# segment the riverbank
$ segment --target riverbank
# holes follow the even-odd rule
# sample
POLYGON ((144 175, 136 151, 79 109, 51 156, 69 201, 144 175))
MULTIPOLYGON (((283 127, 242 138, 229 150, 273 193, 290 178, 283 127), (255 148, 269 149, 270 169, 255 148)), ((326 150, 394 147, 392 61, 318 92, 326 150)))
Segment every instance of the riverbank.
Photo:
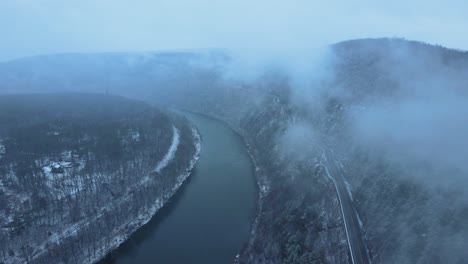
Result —
POLYGON ((127 238, 150 218, 176 190, 188 176, 199 156, 200 150, 200 135, 189 122, 181 117, 167 114, 142 102, 115 96, 83 94, 48 94, 44 95, 17 95, 0 97, 2 111, 0 138, 0 200, 8 202, 0 203, 0 263, 92 263, 127 238))
MULTIPOLYGON (((127 208, 128 212, 133 212, 132 203, 136 194, 139 190, 143 190, 156 182, 150 177, 166 177, 175 178, 175 182, 170 188, 164 189, 158 197, 148 207, 138 209, 138 213, 136 217, 129 218, 129 220, 112 229, 105 237, 101 237, 94 244, 99 246, 92 252, 77 248, 73 249, 75 253, 71 254, 63 253, 62 261, 68 263, 96 263, 103 259, 131 237, 135 232, 148 223, 159 210, 164 207, 169 200, 189 177, 199 158, 201 149, 201 137, 198 131, 195 127, 191 126, 191 137, 194 150, 194 153, 187 165, 178 176, 165 175, 169 172, 163 170, 173 170, 169 166, 174 166, 175 160, 184 160, 180 156, 185 154, 183 149, 178 156, 179 140, 187 140, 187 135, 181 137, 177 128, 173 125, 173 138, 171 143, 164 158, 157 164, 155 173, 142 177, 139 183, 132 185, 132 190, 109 205, 101 210, 91 218, 86 219, 67 228, 59 234, 54 234, 46 241, 42 245, 35 247, 33 252, 37 252, 29 258, 28 263, 49 263, 50 255, 61 249, 65 251, 68 249, 68 240, 79 240, 83 237, 80 233, 85 232, 102 219, 109 217, 109 212, 113 212, 119 208, 127 208)), ((17 257, 4 260, 4 263, 16 263, 21 262, 17 257)), ((168 180, 165 184, 171 181, 168 180)))
MULTIPOLYGON (((270 189, 269 181, 265 174, 261 174, 265 169, 260 167, 257 160, 259 157, 255 155, 254 148, 249 142, 247 134, 235 125, 229 122, 224 118, 217 116, 213 114, 208 114, 184 108, 177 108, 179 109, 183 109, 184 112, 192 113, 198 115, 204 116, 208 118, 216 120, 221 123, 225 124, 232 130, 242 139, 243 143, 246 147, 247 152, 254 166, 254 174, 256 186, 257 200, 256 204, 255 217, 251 224, 250 233, 249 239, 246 242, 246 246, 250 248, 253 244, 253 242, 256 238, 257 230, 258 223, 263 210, 263 201, 268 193, 270 189)), ((240 251, 234 259, 234 263, 236 264, 240 262, 240 251)), ((179 110, 175 110, 176 112, 179 110)))
MULTIPOLYGON (((97 263, 113 252, 114 250, 118 249, 120 245, 126 241, 138 230, 149 222, 156 214, 161 208, 163 208, 169 199, 175 194, 190 175, 193 169, 199 158, 201 149, 201 136, 196 128, 192 128, 192 135, 194 139, 195 153, 187 168, 185 173, 180 174, 177 178, 176 183, 170 191, 162 195, 162 197, 158 198, 154 204, 146 212, 141 214, 135 219, 122 225, 120 229, 123 230, 127 230, 126 234, 117 234, 113 240, 113 242, 108 249, 102 252, 98 257, 94 258, 91 262, 93 263, 97 263)), ((161 170, 164 168, 158 165, 156 169, 161 170)), ((177 150, 172 150, 172 145, 168 152, 174 152, 177 150)), ((170 161, 165 161, 163 162, 167 163, 170 161)), ((174 154, 171 154, 173 157, 174 159, 174 154)))
POLYGON ((184 185, 163 210, 125 243, 102 263, 128 264, 135 263, 169 263, 173 264, 196 263, 214 264, 221 263, 231 263, 248 240, 255 211, 257 196, 254 173, 255 169, 241 136, 232 129, 225 123, 210 117, 185 112, 178 115, 184 115, 197 126, 203 139, 203 145, 201 155, 188 185, 184 185))

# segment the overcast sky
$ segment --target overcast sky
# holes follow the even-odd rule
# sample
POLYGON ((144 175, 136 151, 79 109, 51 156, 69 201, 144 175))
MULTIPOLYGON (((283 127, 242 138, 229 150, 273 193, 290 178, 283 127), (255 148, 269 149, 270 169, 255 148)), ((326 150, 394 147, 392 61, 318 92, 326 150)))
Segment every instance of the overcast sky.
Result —
POLYGON ((423 41, 455 48, 468 50, 468 0, 448 0, 444 1, 424 0, 407 1, 400 0, 388 1, 368 0, 356 1, 272 0, 184 0, 127 0, 0 0, 0 60, 47 53, 70 52, 119 51, 134 51, 201 48, 219 47, 260 50, 265 48, 271 52, 286 52, 290 50, 299 50, 353 38, 393 36, 423 41))

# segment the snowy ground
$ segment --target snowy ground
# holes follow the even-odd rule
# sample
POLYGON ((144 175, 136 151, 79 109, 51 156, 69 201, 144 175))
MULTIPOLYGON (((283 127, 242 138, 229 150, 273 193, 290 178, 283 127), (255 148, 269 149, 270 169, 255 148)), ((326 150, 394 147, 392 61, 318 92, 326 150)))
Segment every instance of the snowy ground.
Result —
POLYGON ((42 161, 38 160, 36 162, 37 165, 42 168, 42 170, 47 179, 47 184, 51 191, 56 193, 57 197, 60 198, 69 194, 73 194, 79 191, 83 188, 82 177, 79 177, 79 172, 85 168, 86 164, 85 160, 77 157, 72 157, 71 151, 65 151, 61 154, 59 159, 52 159, 48 158, 42 161), (70 188, 62 188, 67 185, 70 188))
POLYGON ((352 196, 351 186, 347 180, 344 180, 345 185, 349 196, 351 199, 352 201, 353 199, 353 194, 352 196))
POLYGON ((174 126, 173 127, 173 134, 171 146, 169 147, 168 151, 161 161, 158 163, 155 169, 155 172, 160 173, 161 170, 165 168, 168 164, 174 157, 178 147, 180 140, 180 134, 178 129, 174 126))
MULTIPOLYGON (((137 218, 130 222, 122 224, 122 226, 117 230, 123 230, 127 228, 131 228, 130 233, 133 233, 149 222, 154 215, 161 209, 171 196, 175 194, 175 193, 191 173, 191 172, 199 158, 201 147, 201 138, 198 132, 195 128, 192 128, 192 132, 196 151, 194 156, 186 170, 186 172, 178 176, 176 185, 171 190, 171 192, 166 194, 155 202, 152 207, 148 209, 145 213, 140 214, 137 218)), ((174 126, 172 131, 174 131, 172 143, 167 153, 161 162, 158 163, 158 168, 161 164, 165 165, 160 167, 160 171, 173 159, 179 143, 179 131, 174 126), (167 157, 171 157, 170 159, 166 159, 167 157)), ((91 262, 97 262, 111 252, 119 247, 128 237, 128 235, 118 232, 114 239, 112 241, 110 247, 106 251, 100 252, 99 256, 91 262)))
POLYGON ((0 141, 0 160, 4 155, 6 150, 4 145, 3 144, 1 138, 0 141))
MULTIPOLYGON (((185 172, 177 177, 177 181, 169 193, 162 194, 162 196, 156 200, 153 205, 135 218, 130 221, 125 223, 114 229, 114 238, 106 250, 101 250, 91 262, 93 263, 97 262, 113 250, 119 247, 129 236, 131 234, 150 221, 152 217, 156 214, 158 210, 162 208, 167 201, 179 188, 188 177, 190 174, 198 159, 201 149, 201 139, 197 130, 193 127, 192 132, 196 151, 185 172), (123 229, 127 232, 122 232, 123 229)), ((39 245, 39 248, 45 249, 47 244, 59 244, 62 239, 76 234, 78 227, 86 225, 100 217, 102 217, 107 208, 103 208, 91 219, 87 219, 64 228, 61 232, 55 233, 46 241, 41 245, 39 245)), ((166 167, 175 157, 180 140, 179 130, 173 126, 173 136, 171 145, 166 154, 156 167, 156 171, 160 171, 166 167)), ((49 171, 55 166, 70 165, 68 162, 56 162, 42 168, 45 171, 49 171)), ((144 177, 140 184, 145 184, 148 177, 144 177)), ((121 197, 118 202, 124 202, 127 197, 121 197)), ((46 251, 40 251, 35 257, 39 256, 46 251)), ((10 263, 15 263, 14 261, 10 263)))
MULTIPOLYGON (((78 157, 72 156, 71 151, 66 151, 54 158, 50 157, 36 161, 36 165, 40 168, 46 177, 47 184, 51 190, 56 192, 56 196, 60 199, 81 189, 81 177, 76 177, 77 172, 81 171, 85 166, 86 162, 78 157), (73 174, 75 177, 69 177, 73 174)), ((127 222, 123 223, 112 231, 111 237, 114 237, 108 248, 103 248, 92 262, 96 262, 115 249, 128 238, 130 234, 134 232, 149 221, 154 215, 178 189, 189 176, 199 157, 201 146, 201 139, 197 130, 193 127, 192 132, 196 151, 186 170, 182 174, 177 176, 175 185, 166 193, 162 193, 155 201, 151 207, 146 209, 137 217, 127 222)), ((34 246, 33 258, 36 259, 46 252, 47 245, 58 245, 61 241, 78 233, 79 228, 86 226, 104 216, 104 213, 110 209, 105 207, 97 211, 93 218, 83 219, 76 223, 65 225, 59 228, 54 232, 42 243, 34 246)), ((173 125, 173 133, 171 143, 166 153, 160 161, 155 164, 154 171, 159 173, 171 163, 176 157, 180 142, 180 131, 173 125)), ((4 188, 3 184, 0 180, 0 190, 19 201, 24 200, 19 194, 9 193, 8 188, 4 188)), ((3 260, 7 263, 18 263, 22 261, 19 255, 3 260)), ((115 200, 115 203, 121 204, 126 202, 129 198, 124 195, 115 200)), ((140 138, 140 134, 134 131, 129 139, 137 142, 140 138)), ((145 185, 150 178, 149 176, 141 178, 143 179, 136 185, 145 185)), ((4 147, 0 141, 0 155, 4 152, 4 147)), ((13 219, 3 219, 3 222, 11 222, 13 219)), ((5 215, 0 215, 0 219, 5 217, 5 215)))

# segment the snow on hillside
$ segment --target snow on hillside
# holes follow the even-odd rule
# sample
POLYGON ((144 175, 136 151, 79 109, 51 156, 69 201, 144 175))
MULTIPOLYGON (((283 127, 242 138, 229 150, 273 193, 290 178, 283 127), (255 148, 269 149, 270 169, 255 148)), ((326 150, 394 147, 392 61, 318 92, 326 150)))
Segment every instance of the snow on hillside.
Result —
POLYGON ((2 143, 2 141, 0 138, 0 159, 3 157, 6 151, 5 147, 2 143))
MULTIPOLYGON (((180 187, 190 175, 194 167, 200 156, 201 146, 201 138, 197 128, 192 128, 192 136, 194 139, 195 153, 184 173, 181 173, 177 178, 176 184, 172 188, 169 193, 164 194, 153 203, 149 209, 139 214, 137 218, 127 223, 122 224, 120 230, 127 228, 129 232, 127 234, 119 232, 115 235, 107 250, 108 251, 100 251, 98 255, 94 257, 92 263, 96 262, 104 256, 121 245, 128 238, 128 234, 132 233, 142 226, 148 223, 151 219, 164 205, 180 187)), ((167 166, 168 162, 173 159, 179 143, 180 137, 179 130, 173 126, 173 138, 172 143, 164 159, 158 164, 158 169, 161 164, 160 170, 167 166)), ((145 180, 140 183, 145 185, 145 180)), ((119 231, 119 228, 115 229, 119 231)))
POLYGON ((158 164, 155 169, 155 172, 160 173, 161 170, 165 168, 168 164, 174 157, 180 141, 180 136, 179 131, 174 125, 173 127, 173 134, 171 146, 169 147, 168 151, 161 161, 158 164))

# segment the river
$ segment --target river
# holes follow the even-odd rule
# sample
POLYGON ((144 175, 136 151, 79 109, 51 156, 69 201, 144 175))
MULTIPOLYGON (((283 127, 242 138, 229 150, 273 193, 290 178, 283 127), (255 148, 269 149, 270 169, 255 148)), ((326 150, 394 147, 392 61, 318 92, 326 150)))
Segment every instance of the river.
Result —
POLYGON ((101 262, 121 264, 134 263, 188 264, 193 263, 212 264, 232 263, 236 255, 248 240, 251 224, 254 218, 256 199, 255 180, 253 175, 254 169, 246 148, 241 137, 225 124, 217 120, 201 115, 184 113, 198 128, 202 137, 202 146, 200 158, 188 180, 171 199, 166 206, 157 213, 150 222, 139 230, 117 250, 101 262))

